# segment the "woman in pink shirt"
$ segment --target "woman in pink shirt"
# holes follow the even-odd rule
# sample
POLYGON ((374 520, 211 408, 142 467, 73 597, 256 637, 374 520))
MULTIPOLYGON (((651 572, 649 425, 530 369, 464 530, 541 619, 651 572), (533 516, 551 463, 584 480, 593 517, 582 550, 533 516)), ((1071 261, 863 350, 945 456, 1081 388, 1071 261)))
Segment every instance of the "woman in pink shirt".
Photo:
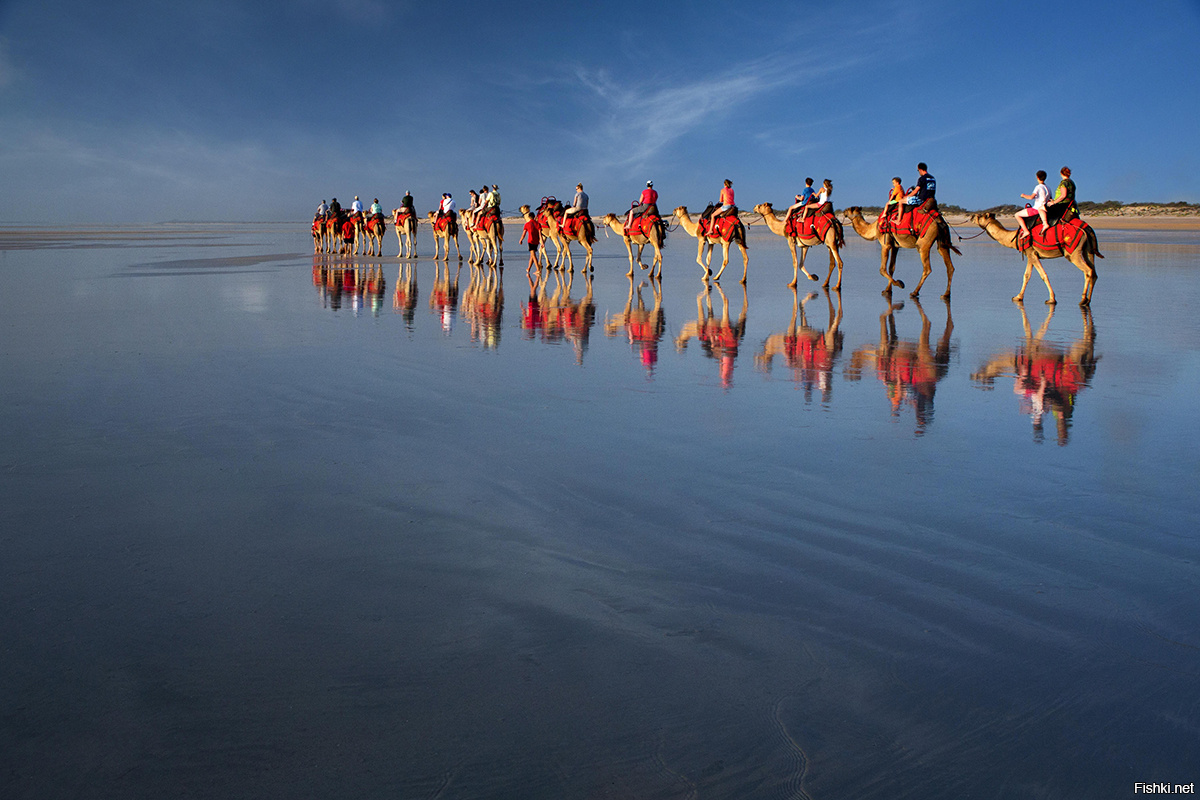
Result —
POLYGON ((712 213, 711 218, 714 224, 717 218, 727 215, 732 212, 735 206, 734 197, 734 192, 731 181, 726 179, 720 194, 720 206, 712 213))

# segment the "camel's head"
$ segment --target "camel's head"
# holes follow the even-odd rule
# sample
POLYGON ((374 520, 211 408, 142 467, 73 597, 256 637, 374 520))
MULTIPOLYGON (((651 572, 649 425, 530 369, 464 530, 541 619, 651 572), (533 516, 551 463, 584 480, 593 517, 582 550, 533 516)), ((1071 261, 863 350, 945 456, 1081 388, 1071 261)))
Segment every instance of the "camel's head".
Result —
POLYGON ((609 224, 610 222, 614 222, 619 221, 615 214, 608 213, 603 216, 602 221, 605 224, 609 224))
POLYGON ((995 217, 994 213, 982 212, 971 216, 971 221, 982 228, 986 228, 988 224, 995 221, 995 217))
POLYGON ((762 215, 773 214, 773 205, 767 201, 754 206, 754 211, 762 215))
POLYGON ((673 215, 676 216, 686 215, 688 212, 686 206, 679 206, 673 210, 673 215))

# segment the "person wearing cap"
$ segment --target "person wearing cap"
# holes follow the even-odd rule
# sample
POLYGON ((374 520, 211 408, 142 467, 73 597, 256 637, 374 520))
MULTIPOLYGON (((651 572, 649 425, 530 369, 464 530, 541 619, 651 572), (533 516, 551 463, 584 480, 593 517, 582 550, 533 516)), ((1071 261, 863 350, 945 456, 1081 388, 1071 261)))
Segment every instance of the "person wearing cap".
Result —
POLYGON ((501 199, 497 184, 493 184, 485 199, 485 206, 493 208, 499 216, 500 203, 501 199))
POLYGON ((577 184, 575 195, 573 199, 571 205, 564 210, 564 218, 577 214, 581 212, 586 214, 588 210, 588 196, 583 190, 583 183, 577 184))
POLYGON ((657 214, 657 207, 658 194, 653 187, 653 181, 647 181, 646 187, 641 194, 637 204, 633 205, 627 215, 626 229, 632 224, 632 219, 645 213, 653 208, 657 214))
POLYGON ((457 206, 450 193, 443 193, 442 200, 440 206, 440 211, 441 215, 455 217, 457 210, 457 206))

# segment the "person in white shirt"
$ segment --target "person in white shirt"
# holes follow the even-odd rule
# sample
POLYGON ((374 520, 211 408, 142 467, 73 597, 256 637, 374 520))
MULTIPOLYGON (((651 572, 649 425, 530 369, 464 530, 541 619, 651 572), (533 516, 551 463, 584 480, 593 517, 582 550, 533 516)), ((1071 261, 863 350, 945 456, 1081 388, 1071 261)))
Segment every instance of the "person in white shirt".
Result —
POLYGON ((316 213, 318 217, 324 219, 327 215, 328 211, 328 207, 323 199, 320 205, 319 205, 316 213))
POLYGON ((352 214, 361 214, 363 207, 360 201, 358 196, 355 196, 350 209, 352 214))
POLYGON ((588 212, 588 195, 584 192, 582 182, 577 185, 575 194, 571 205, 564 210, 564 218, 570 216, 583 212, 588 212))
POLYGON ((1045 206, 1050 197, 1049 191, 1045 184, 1047 174, 1044 170, 1040 170, 1035 174, 1039 183, 1035 187, 1032 194, 1021 194, 1022 198, 1033 201, 1033 208, 1026 208, 1018 211, 1015 217, 1022 231, 1027 236, 1030 232, 1025 220, 1039 215, 1043 228, 1048 227, 1045 206))
POLYGON ((456 214, 457 206, 450 193, 444 193, 440 208, 442 215, 452 215, 456 214))

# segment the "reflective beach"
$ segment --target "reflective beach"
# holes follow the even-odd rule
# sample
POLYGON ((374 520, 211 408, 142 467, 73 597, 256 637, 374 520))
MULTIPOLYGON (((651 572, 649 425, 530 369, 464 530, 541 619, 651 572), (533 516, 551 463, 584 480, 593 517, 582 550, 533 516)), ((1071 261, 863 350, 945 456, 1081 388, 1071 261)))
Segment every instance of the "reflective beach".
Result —
MULTIPOLYGON (((1077 307, 1082 274, 1061 259, 1045 262, 1060 302, 1051 310, 1037 278, 1017 306, 1023 260, 984 237, 961 242, 951 302, 938 256, 920 299, 880 296, 879 249, 848 231, 841 295, 808 283, 790 291, 792 264, 783 240, 752 226, 747 287, 735 253, 720 285, 704 285, 689 237, 669 235, 662 282, 630 278, 621 240, 599 238, 594 277, 524 274, 527 252, 510 241, 504 274, 431 262, 432 237, 421 227, 418 259, 315 257, 305 226, 170 226, 74 234, 0 229, 4 501, 0 506, 0 797, 236 797, 809 798, 1110 797, 1132 795, 1134 781, 1194 782, 1200 742, 1197 470, 1200 465, 1200 233, 1099 230, 1103 259, 1091 312, 1077 307)), ((921 275, 916 253, 901 251, 896 274, 912 287, 921 275)), ((810 250, 807 268, 825 278, 824 248, 810 250)))

